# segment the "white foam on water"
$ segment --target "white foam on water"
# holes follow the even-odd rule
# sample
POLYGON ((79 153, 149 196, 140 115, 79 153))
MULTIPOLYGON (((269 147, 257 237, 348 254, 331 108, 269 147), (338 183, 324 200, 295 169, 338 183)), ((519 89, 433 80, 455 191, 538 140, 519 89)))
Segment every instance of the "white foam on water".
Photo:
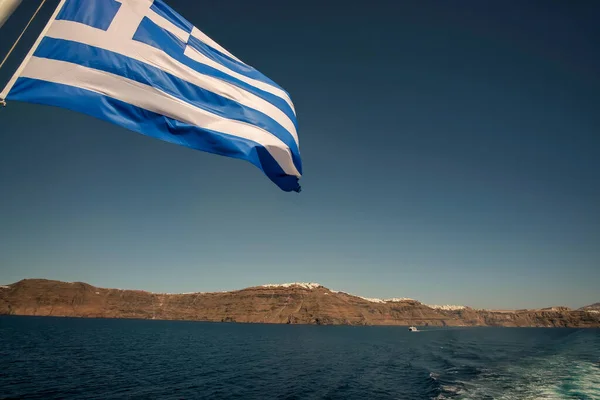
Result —
POLYGON ((530 375, 537 376, 541 376, 545 379, 535 381, 529 385, 529 390, 537 395, 537 398, 552 399, 579 398, 600 398, 600 369, 590 362, 584 361, 572 361, 567 360, 563 357, 558 356, 546 363, 540 363, 538 370, 530 375))
POLYGON ((464 391, 459 398, 472 399, 485 399, 490 398, 504 400, 515 400, 519 399, 536 400, 540 399, 561 400, 569 398, 594 399, 600 399, 600 368, 592 363, 585 361, 574 361, 560 355, 538 359, 526 365, 510 364, 503 370, 492 375, 484 374, 474 380, 465 382, 459 381, 455 382, 463 385, 464 391))
POLYGON ((567 382, 563 382, 563 385, 559 385, 557 391, 562 395, 571 398, 580 395, 590 396, 595 399, 600 397, 600 364, 598 367, 592 363, 583 361, 573 362, 570 366, 570 370, 572 373, 567 382), (568 383, 568 385, 564 385, 564 383, 568 383), (565 386, 569 387, 565 390, 565 386))

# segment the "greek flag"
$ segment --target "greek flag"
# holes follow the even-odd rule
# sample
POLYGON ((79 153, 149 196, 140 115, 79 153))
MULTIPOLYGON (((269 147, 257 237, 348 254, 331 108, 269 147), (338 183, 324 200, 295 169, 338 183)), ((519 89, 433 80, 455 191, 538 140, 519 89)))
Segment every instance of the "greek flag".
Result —
POLYGON ((139 133, 202 151, 247 160, 259 168, 284 191, 300 191, 299 180, 302 171, 295 110, 289 94, 260 72, 238 59, 178 14, 161 0, 61 0, 46 27, 2 93, 0 98, 62 107, 103 119, 139 133))

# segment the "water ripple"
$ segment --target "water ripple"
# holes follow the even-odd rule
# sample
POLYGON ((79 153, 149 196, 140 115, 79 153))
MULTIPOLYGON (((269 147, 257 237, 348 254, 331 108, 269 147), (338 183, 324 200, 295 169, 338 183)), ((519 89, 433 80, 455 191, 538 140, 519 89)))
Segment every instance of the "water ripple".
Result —
POLYGON ((24 317, 0 317, 0 399, 194 399, 198 398, 283 399, 577 399, 600 399, 600 330, 479 328, 467 329, 432 329, 414 335, 401 327, 346 327, 221 324, 162 321, 69 319, 24 317))

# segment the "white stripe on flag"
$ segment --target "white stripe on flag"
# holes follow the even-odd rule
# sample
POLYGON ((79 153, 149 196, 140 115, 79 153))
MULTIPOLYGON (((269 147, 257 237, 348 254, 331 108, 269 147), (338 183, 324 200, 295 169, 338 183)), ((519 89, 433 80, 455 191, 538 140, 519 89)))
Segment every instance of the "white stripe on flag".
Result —
MULTIPOLYGON (((101 48, 118 53, 158 68, 188 82, 237 102, 243 105, 260 111, 274 119, 290 133, 298 145, 298 135, 294 124, 285 113, 268 101, 235 85, 210 76, 204 75, 168 56, 165 52, 143 43, 131 40, 122 40, 116 33, 114 37, 107 36, 106 32, 75 22, 58 20, 53 22, 46 36, 58 39, 69 40, 101 48)), ((238 74, 234 76, 234 72, 229 70, 220 64, 210 61, 222 69, 227 70, 233 76, 251 85, 264 90, 264 86, 271 88, 273 93, 275 88, 280 92, 286 94, 282 91, 272 86, 238 74), (257 83, 262 84, 260 88, 257 83)), ((200 54, 194 50, 194 54, 200 54)))
POLYGON ((171 33, 184 43, 188 42, 190 35, 191 34, 180 28, 151 9, 150 8, 146 16, 153 22, 160 27, 171 33))
POLYGON ((295 107, 288 95, 283 91, 269 84, 246 76, 234 71, 215 61, 209 58, 192 47, 188 45, 185 49, 184 54, 185 55, 193 60, 214 68, 232 77, 240 80, 250 85, 281 98, 287 103, 295 114, 295 107))
POLYGON ((223 133, 254 141, 267 149, 286 174, 300 177, 300 173, 293 164, 290 150, 283 142, 269 132, 248 123, 227 119, 203 110, 150 86, 128 79, 124 77, 66 62, 44 58, 32 57, 20 76, 29 78, 67 85, 95 92, 179 121, 223 133))
POLYGON ((134 35, 140 23, 149 10, 153 3, 153 0, 146 0, 124 1, 121 0, 121 5, 118 11, 112 20, 108 29, 105 35, 114 34, 116 37, 117 35, 123 40, 130 40, 134 35))
POLYGON ((193 27, 191 34, 194 37, 198 39, 213 48, 219 51, 224 54, 225 54, 239 62, 244 63, 228 51, 213 40, 204 33, 195 27, 193 27))

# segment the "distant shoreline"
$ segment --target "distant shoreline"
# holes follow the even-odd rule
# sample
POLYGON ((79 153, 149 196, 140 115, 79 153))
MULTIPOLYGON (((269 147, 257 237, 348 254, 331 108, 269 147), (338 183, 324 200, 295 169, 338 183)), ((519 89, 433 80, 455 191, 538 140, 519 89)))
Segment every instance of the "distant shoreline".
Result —
MULTIPOLYGON (((411 325, 360 325, 340 324, 320 325, 312 323, 301 323, 291 324, 267 322, 233 322, 194 320, 166 319, 146 319, 133 317, 129 318, 123 317, 97 317, 75 316, 41 315, 0 314, 0 318, 47 319, 61 319, 107 321, 127 321, 150 322, 170 322, 195 323, 221 325, 272 326, 285 326, 331 328, 341 328, 345 327, 360 328, 397 328, 403 330, 411 325)), ((499 326, 479 325, 459 326, 461 325, 449 326, 422 326, 416 326, 421 329, 416 333, 468 329, 530 329, 571 329, 575 330, 582 329, 600 329, 600 326, 594 327, 580 327, 558 326, 545 327, 541 326, 499 326)))
POLYGON ((163 294, 134 290, 110 289, 96 287, 82 282, 71 283, 39 279, 26 279, 7 286, 0 286, 0 315, 149 320, 241 323, 322 325, 374 326, 465 327, 544 327, 600 328, 600 313, 595 310, 572 310, 566 307, 554 307, 532 310, 481 310, 463 306, 429 306, 410 298, 380 299, 364 298, 311 283, 273 284, 226 292, 175 294, 163 294))

